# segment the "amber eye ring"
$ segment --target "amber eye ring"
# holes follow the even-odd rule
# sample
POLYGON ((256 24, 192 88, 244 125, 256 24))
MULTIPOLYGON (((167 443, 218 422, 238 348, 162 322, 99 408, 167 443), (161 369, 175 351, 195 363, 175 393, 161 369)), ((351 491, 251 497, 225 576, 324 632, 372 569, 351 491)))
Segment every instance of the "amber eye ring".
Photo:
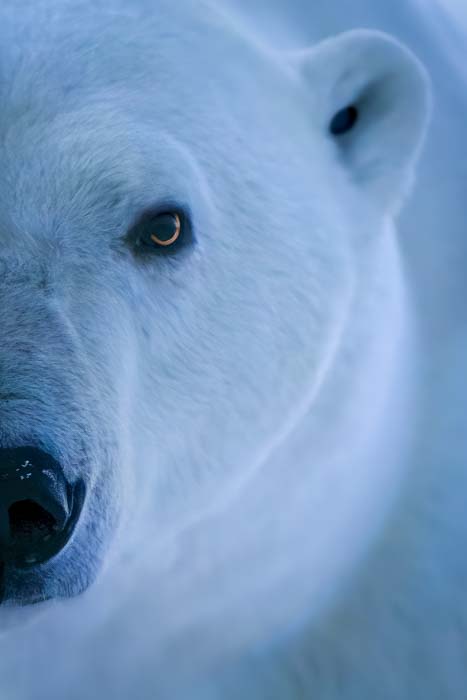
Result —
POLYGON ((173 213, 172 216, 174 220, 175 226, 175 231, 171 237, 165 240, 160 238, 155 234, 151 234, 150 239, 158 245, 167 247, 171 245, 176 242, 180 235, 181 231, 181 222, 179 214, 173 213))

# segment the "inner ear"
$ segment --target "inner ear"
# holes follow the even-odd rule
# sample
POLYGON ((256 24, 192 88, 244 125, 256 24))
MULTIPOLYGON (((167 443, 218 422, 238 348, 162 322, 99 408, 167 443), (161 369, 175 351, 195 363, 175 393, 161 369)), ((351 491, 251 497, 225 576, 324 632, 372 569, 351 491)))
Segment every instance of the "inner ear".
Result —
POLYGON ((329 126, 329 130, 332 136, 341 136, 351 131, 356 125, 360 115, 360 107, 355 104, 350 104, 338 110, 332 117, 329 126))
POLYGON ((356 181, 362 184, 374 185, 376 179, 396 174, 397 170, 403 171, 410 162, 411 156, 418 147, 422 130, 420 122, 425 122, 426 112, 423 102, 412 98, 408 92, 404 95, 404 90, 409 88, 404 82, 400 69, 386 70, 378 77, 370 77, 362 84, 354 79, 355 88, 348 98, 349 86, 337 84, 327 117, 327 129, 329 134, 335 141, 342 162, 349 170, 356 181), (345 103, 341 104, 341 99, 345 99, 345 103))
POLYGON ((382 33, 363 30, 348 32, 322 42, 308 52, 303 53, 300 60, 302 76, 306 82, 313 119, 324 136, 332 140, 337 157, 355 183, 360 186, 385 209, 397 208, 411 181, 414 167, 426 128, 430 109, 430 88, 426 72, 414 55, 395 40, 382 33))

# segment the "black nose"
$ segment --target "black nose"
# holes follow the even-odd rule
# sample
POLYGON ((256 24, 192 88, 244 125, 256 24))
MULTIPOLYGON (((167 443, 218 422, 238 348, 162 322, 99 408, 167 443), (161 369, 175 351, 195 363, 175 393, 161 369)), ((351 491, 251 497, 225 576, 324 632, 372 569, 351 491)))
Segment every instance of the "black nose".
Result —
POLYGON ((9 563, 20 568, 35 566, 48 560, 62 550, 69 539, 78 520, 84 500, 84 485, 79 481, 73 486, 66 480, 59 463, 51 456, 36 448, 30 446, 10 449, 0 449, 0 563, 9 563))

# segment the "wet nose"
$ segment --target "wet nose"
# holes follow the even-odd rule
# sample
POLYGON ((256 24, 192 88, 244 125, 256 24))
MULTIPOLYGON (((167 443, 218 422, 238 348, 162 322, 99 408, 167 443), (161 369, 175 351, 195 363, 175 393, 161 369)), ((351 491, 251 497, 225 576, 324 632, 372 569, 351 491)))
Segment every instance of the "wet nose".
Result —
POLYGON ((84 499, 84 488, 81 481, 72 486, 67 480, 59 463, 50 455, 35 447, 19 447, 8 449, 0 449, 0 563, 9 563, 20 568, 26 568, 45 562, 57 554, 64 548, 72 533, 79 518, 84 499))

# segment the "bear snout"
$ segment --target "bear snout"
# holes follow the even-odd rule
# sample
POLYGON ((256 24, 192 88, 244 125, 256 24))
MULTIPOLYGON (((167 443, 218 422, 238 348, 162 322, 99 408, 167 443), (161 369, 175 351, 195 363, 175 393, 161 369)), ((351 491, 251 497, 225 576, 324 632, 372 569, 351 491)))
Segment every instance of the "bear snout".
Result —
MULTIPOLYGON (((22 446, 0 450, 0 575, 2 579, 8 576, 8 570, 32 570, 57 556, 67 545, 79 520, 85 497, 84 483, 80 480, 71 485, 64 475, 63 469, 56 459, 42 450, 35 447, 22 446)), ((0 601, 3 596, 4 582, 0 580, 0 601)), ((22 591, 13 591, 12 595, 21 598, 22 591)))

